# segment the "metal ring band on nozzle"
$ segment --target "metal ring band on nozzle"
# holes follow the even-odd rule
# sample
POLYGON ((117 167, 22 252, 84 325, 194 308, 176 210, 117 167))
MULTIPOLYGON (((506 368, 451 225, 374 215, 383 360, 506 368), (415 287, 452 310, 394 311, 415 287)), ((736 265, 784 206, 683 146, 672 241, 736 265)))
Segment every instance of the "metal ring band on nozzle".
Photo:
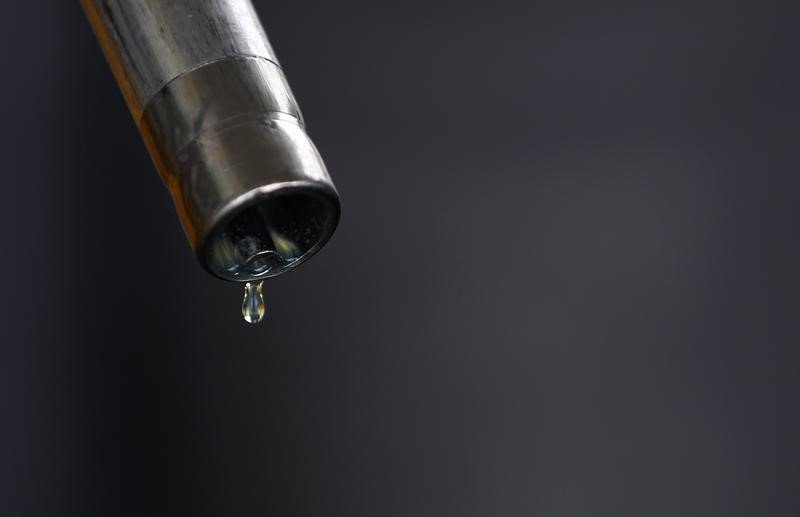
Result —
POLYGON ((209 271, 225 279, 244 281, 277 275, 300 264, 320 248, 333 232, 339 215, 338 197, 319 153, 305 132, 299 110, 279 67, 270 61, 256 58, 229 58, 215 61, 176 78, 155 95, 143 112, 140 128, 172 194, 186 232, 201 262, 209 271), (256 257, 272 254, 271 266, 265 269, 256 257))

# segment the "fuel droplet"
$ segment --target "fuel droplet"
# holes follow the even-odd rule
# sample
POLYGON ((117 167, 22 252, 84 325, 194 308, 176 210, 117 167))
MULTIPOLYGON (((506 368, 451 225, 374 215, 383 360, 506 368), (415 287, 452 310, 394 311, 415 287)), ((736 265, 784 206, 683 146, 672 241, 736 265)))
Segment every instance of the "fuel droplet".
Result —
POLYGON ((253 324, 260 322, 263 318, 266 311, 262 293, 263 281, 247 282, 245 288, 242 309, 242 314, 246 322, 253 324))

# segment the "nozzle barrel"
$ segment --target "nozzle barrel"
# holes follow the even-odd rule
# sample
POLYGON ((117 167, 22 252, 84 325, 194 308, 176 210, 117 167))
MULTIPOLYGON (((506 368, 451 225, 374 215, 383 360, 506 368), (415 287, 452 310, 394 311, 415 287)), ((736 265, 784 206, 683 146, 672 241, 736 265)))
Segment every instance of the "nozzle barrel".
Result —
POLYGON ((83 6, 155 164, 173 198, 185 232, 203 267, 225 280, 246 281, 273 276, 299 265, 322 247, 337 226, 340 208, 338 195, 320 155, 307 134, 300 110, 250 0, 205 0, 148 2, 137 0, 82 0, 83 6))

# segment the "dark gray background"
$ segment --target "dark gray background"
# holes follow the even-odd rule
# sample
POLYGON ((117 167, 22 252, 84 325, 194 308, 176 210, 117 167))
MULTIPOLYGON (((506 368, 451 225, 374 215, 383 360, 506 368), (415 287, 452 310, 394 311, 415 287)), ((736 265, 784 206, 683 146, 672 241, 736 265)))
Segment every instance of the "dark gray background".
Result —
POLYGON ((16 2, 3 16, 3 56, 2 319, 0 327, 0 515, 381 516, 796 516, 800 514, 800 266, 798 144, 800 126, 798 9, 764 2, 450 2, 256 2, 261 15, 343 199, 343 218, 334 239, 314 261, 265 285, 269 315, 261 326, 246 326, 239 315, 240 287, 215 280, 199 268, 77 1, 16 2))

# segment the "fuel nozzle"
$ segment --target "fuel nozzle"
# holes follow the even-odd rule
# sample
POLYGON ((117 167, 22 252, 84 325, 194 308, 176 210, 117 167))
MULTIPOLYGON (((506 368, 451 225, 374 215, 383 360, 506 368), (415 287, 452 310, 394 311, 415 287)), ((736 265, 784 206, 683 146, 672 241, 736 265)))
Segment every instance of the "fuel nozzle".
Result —
POLYGON ((82 0, 83 6, 157 168, 172 196, 183 227, 200 263, 212 274, 229 281, 256 282, 296 267, 317 252, 336 230, 340 208, 338 195, 320 155, 306 133, 304 120, 250 0, 181 0, 154 2, 135 0, 82 0))

